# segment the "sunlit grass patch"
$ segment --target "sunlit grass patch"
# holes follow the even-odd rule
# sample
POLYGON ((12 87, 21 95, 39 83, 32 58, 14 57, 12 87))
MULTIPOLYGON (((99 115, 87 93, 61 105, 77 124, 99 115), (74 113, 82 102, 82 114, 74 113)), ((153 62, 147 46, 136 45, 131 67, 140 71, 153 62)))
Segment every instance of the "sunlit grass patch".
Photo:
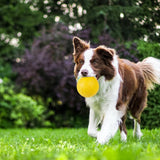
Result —
POLYGON ((128 130, 128 138, 127 142, 121 142, 119 134, 118 132, 115 137, 108 144, 104 145, 100 145, 96 143, 96 139, 92 138, 87 135, 87 129, 36 129, 32 130, 22 129, 8 129, 6 130, 0 130, 0 159, 7 160, 31 160, 29 159, 38 160, 51 160, 55 159, 62 160, 68 160, 72 159, 83 160, 106 160, 104 159, 115 160, 159 160, 160 158, 160 129, 148 130, 142 130, 143 136, 141 140, 138 140, 132 137, 132 130, 128 130))

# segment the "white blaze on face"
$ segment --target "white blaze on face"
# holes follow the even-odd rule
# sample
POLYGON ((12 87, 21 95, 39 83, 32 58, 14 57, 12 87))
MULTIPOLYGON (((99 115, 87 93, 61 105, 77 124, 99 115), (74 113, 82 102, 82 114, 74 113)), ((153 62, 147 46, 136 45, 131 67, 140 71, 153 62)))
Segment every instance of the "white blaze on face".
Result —
POLYGON ((92 58, 94 53, 92 49, 89 49, 85 51, 84 54, 84 63, 79 72, 78 77, 82 77, 82 73, 80 73, 84 70, 87 70, 88 72, 87 78, 88 77, 95 77, 96 75, 93 70, 91 66, 91 63, 90 62, 92 58))

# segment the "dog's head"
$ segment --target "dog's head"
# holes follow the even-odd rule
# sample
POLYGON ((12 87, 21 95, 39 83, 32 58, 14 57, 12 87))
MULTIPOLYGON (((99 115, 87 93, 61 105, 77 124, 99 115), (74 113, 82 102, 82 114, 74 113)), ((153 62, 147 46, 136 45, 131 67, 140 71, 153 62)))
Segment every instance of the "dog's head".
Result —
POLYGON ((118 66, 117 57, 114 49, 108 48, 104 46, 100 46, 96 48, 90 48, 90 44, 84 41, 77 37, 74 37, 73 40, 74 51, 73 55, 75 64, 74 73, 74 74, 76 78, 83 77, 95 77, 98 79, 102 76, 104 76, 106 80, 112 80, 116 73, 116 69, 118 66))

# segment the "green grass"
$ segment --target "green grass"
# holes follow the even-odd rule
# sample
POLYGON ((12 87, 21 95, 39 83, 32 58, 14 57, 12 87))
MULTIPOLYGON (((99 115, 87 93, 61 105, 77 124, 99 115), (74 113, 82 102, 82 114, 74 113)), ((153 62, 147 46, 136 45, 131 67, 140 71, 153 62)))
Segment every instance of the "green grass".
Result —
POLYGON ((55 160, 53 159, 60 160, 70 160, 74 159, 79 160, 160 160, 160 129, 148 130, 142 130, 144 135, 140 141, 132 137, 132 130, 128 130, 128 139, 126 143, 120 141, 120 136, 118 132, 115 137, 106 145, 101 145, 97 144, 95 139, 88 136, 87 133, 87 129, 36 129, 32 130, 22 129, 5 129, 7 130, 0 129, 0 159, 5 160, 55 160))

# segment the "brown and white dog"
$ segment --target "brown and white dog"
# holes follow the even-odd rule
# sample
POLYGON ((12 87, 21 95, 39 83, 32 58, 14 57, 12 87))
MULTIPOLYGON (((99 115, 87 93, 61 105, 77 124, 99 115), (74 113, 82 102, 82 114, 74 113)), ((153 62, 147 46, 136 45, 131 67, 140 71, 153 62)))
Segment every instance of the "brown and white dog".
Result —
POLYGON ((134 63, 124 59, 120 59, 116 54, 115 50, 104 46, 100 46, 96 48, 90 48, 90 44, 82 40, 77 37, 74 37, 73 40, 74 51, 73 55, 75 64, 74 72, 75 78, 85 77, 89 77, 93 76, 97 78, 100 86, 98 93, 94 96, 86 99, 86 103, 90 109, 88 132, 89 135, 97 138, 98 143, 103 144, 107 143, 115 134, 120 127, 121 140, 126 141, 127 139, 127 134, 125 122, 126 118, 127 111, 129 111, 131 115, 134 119, 134 128, 133 135, 139 138, 143 135, 140 129, 140 118, 142 112, 146 106, 147 102, 147 90, 152 89, 154 83, 160 84, 160 60, 152 57, 146 58, 142 62, 134 63), (97 129, 99 124, 101 124, 101 128, 99 132, 97 129))

